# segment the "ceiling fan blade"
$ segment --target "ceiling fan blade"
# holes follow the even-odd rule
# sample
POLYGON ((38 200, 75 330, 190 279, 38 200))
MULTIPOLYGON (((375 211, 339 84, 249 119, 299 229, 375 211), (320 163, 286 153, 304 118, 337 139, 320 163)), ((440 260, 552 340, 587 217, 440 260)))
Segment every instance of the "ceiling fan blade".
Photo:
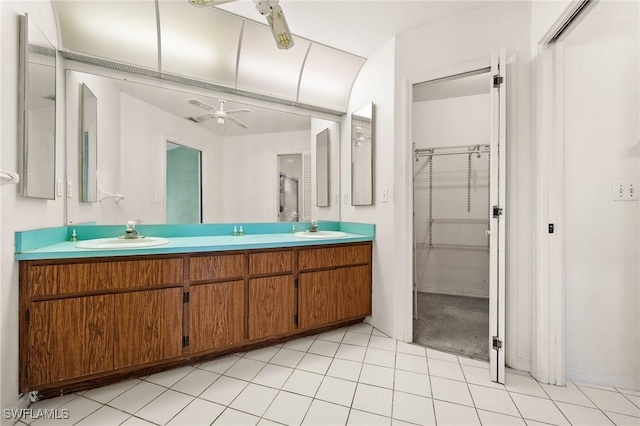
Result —
POLYGON ((228 114, 236 113, 247 112, 251 112, 251 110, 247 109, 233 109, 235 110, 230 110, 224 111, 228 114))
POLYGON ((294 46, 294 42, 283 12, 281 7, 276 4, 271 7, 271 13, 267 17, 267 21, 271 29, 274 38, 279 49, 288 49, 294 46))
POLYGON ((227 119, 242 127, 246 129, 248 129, 248 126, 234 118, 235 117, 229 116, 228 115, 227 119))
POLYGON ((191 98, 186 101, 190 104, 206 110, 217 110, 212 106, 208 104, 193 98, 191 98))
POLYGON ((237 0, 188 0, 188 2, 192 5, 200 8, 207 7, 212 7, 219 6, 219 5, 235 1, 237 0))
POLYGON ((215 118, 215 114, 209 113, 210 114, 205 114, 197 116, 188 117, 186 117, 192 121, 199 123, 201 123, 205 121, 210 119, 215 118))

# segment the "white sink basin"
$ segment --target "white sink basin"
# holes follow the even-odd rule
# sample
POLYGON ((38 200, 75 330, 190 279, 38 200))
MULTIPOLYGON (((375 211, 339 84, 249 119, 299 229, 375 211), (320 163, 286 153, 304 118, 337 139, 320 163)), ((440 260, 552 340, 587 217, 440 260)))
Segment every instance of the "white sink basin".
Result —
POLYGON ((77 248, 90 249, 130 249, 152 247, 168 244, 169 240, 165 238, 157 237, 143 237, 136 239, 112 238, 105 238, 82 241, 75 245, 77 248))
POLYGON ((319 231, 315 232, 304 231, 300 232, 297 232, 293 234, 295 237, 311 239, 326 239, 339 238, 346 237, 346 233, 339 231, 319 231))

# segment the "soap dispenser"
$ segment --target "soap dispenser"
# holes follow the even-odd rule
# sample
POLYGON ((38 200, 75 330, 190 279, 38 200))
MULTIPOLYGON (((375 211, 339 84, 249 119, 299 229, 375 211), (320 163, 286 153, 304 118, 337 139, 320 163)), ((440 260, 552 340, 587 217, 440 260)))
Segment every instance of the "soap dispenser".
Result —
POLYGON ((238 231, 237 226, 234 226, 233 231, 233 236, 237 236, 239 235, 238 231))
POLYGON ((73 229, 72 232, 70 240, 72 242, 76 242, 77 240, 77 234, 75 229, 73 229))
POLYGON ((241 236, 245 235, 244 234, 243 228, 244 227, 240 226, 238 235, 241 236))

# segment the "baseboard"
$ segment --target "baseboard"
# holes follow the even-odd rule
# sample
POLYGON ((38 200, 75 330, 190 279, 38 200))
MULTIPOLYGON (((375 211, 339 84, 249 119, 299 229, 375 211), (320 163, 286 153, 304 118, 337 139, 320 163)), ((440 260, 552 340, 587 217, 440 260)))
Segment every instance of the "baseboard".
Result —
POLYGON ((464 293, 462 292, 450 291, 419 286, 417 290, 418 292, 439 294, 457 296, 473 297, 480 298, 484 298, 488 299, 490 295, 477 292, 464 293))
POLYGON ((567 366, 566 371, 567 379, 607 386, 632 390, 640 390, 640 377, 633 377, 630 375, 619 374, 597 371, 593 371, 580 368, 567 366))
MULTIPOLYGON (((15 413, 22 412, 27 409, 28 409, 31 404, 31 401, 28 393, 24 393, 20 398, 16 400, 12 407, 9 407, 8 413, 15 413)), ((4 426, 5 425, 14 425, 20 420, 18 416, 10 416, 7 419, 4 413, 8 411, 3 409, 3 413, 0 417, 0 424, 4 426)))
POLYGON ((516 365, 511 367, 517 370, 529 372, 530 374, 531 370, 531 361, 532 360, 518 357, 516 359, 516 365))

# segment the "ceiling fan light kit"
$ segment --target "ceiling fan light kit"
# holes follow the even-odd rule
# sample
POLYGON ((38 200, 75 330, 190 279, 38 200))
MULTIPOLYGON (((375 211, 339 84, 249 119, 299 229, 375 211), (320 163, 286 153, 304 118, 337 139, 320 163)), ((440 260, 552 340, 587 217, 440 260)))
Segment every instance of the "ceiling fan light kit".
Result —
MULTIPOLYGON (((288 49, 294 46, 294 42, 282 9, 278 4, 280 0, 253 0, 257 11, 262 15, 266 17, 269 26, 272 32, 276 44, 279 49, 288 49)), ((237 0, 187 0, 192 5, 200 8, 209 6, 214 7, 237 0)))

